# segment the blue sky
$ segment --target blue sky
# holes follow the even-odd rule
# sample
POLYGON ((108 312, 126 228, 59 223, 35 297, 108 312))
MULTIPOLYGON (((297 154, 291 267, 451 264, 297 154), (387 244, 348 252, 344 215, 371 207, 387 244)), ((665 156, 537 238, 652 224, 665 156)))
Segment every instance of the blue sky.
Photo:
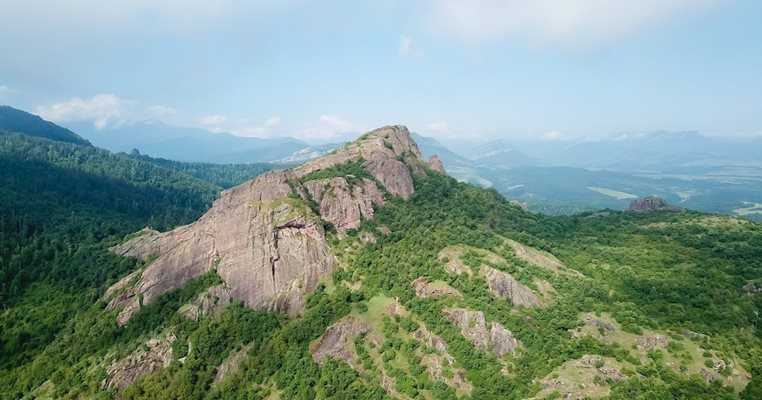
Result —
POLYGON ((295 136, 311 141, 335 141, 385 124, 406 124, 413 130, 442 139, 536 138, 546 140, 605 136, 656 130, 697 130, 710 135, 762 135, 762 2, 755 0, 476 0, 362 1, 124 0, 20 1, 0 0, 0 102, 35 112, 60 123, 89 119, 100 129, 147 119, 159 119, 175 124, 255 136, 295 136))

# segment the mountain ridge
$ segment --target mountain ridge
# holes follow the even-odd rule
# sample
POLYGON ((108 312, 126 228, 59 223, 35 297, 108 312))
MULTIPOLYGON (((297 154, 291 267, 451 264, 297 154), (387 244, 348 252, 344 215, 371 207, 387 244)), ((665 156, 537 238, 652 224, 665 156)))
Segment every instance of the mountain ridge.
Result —
POLYGON ((53 140, 87 146, 91 146, 91 143, 70 130, 45 120, 38 116, 6 105, 0 105, 0 130, 6 131, 10 133, 22 133, 27 135, 45 138, 53 140))
MULTIPOLYGON (((370 132, 330 154, 290 169, 267 172, 254 180, 225 191, 206 214, 196 222, 167 233, 147 232, 114 249, 117 254, 143 258, 159 256, 142 274, 133 287, 109 301, 108 309, 121 309, 117 322, 123 326, 139 308, 164 292, 183 286, 187 281, 212 269, 217 270, 233 298, 242 301, 251 308, 266 308, 297 314, 303 309, 303 295, 314 290, 318 280, 334 268, 335 261, 329 249, 324 228, 318 217, 345 236, 347 230, 357 228, 362 220, 373 218, 373 208, 385 204, 384 191, 407 200, 414 191, 412 174, 425 174, 424 169, 429 168, 406 128, 401 126, 388 126, 370 132), (355 182, 348 182, 346 177, 316 177, 318 173, 354 163, 355 182)), ((109 290, 116 292, 121 286, 109 290)))

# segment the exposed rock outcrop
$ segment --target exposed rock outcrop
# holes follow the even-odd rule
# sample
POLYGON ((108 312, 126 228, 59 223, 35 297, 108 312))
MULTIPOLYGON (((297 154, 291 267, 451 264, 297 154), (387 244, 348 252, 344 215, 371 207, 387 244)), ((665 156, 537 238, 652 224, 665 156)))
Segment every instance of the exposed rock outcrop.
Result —
POLYGON ((547 377, 540 382, 541 390, 535 398, 544 398, 552 396, 554 392, 561 395, 561 398, 570 400, 607 397, 610 393, 609 380, 616 381, 625 380, 629 378, 621 372, 621 364, 613 358, 590 355, 585 355, 578 359, 567 361, 561 366, 557 368, 547 377))
POLYGON ((745 284, 742 288, 745 292, 749 294, 753 294, 762 293, 762 282, 750 282, 745 284))
POLYGON ((650 211, 683 211, 683 208, 670 205, 667 201, 659 197, 655 196, 646 196, 648 197, 633 200, 629 205, 628 210, 631 211, 643 212, 650 211))
POLYGON ((531 247, 525 245, 510 239, 505 239, 505 243, 513 250, 516 257, 538 267, 550 270, 556 272, 567 269, 566 268, 563 263, 550 253, 531 247))
POLYGON ((462 250, 457 247, 449 247, 442 250, 438 255, 439 260, 445 261, 444 269, 448 271, 456 274, 460 274, 462 273, 472 277, 473 273, 471 268, 465 265, 460 259, 461 253, 462 255, 462 250))
POLYGON ((117 361, 107 368, 107 376, 101 383, 101 388, 123 388, 131 384, 141 377, 149 374, 160 368, 166 368, 170 363, 173 357, 172 344, 176 339, 174 335, 170 333, 160 338, 152 338, 147 341, 144 346, 136 350, 123 360, 117 361))
POLYGON ((231 372, 235 371, 251 349, 253 344, 248 344, 238 351, 232 353, 218 366, 215 377, 214 383, 218 383, 224 380, 231 372))
POLYGON ((409 169, 421 169, 426 165, 417 145, 411 137, 406 127, 402 126, 388 126, 371 131, 360 137, 357 141, 350 143, 335 152, 297 167, 293 171, 300 177, 310 173, 355 160, 364 159, 363 165, 374 178, 378 181, 393 195, 397 195, 407 200, 414 191, 413 180, 409 169))
POLYGON ((387 307, 386 309, 386 313, 391 316, 404 316, 408 315, 408 312, 396 298, 395 300, 391 301, 387 307))
POLYGON ((117 321, 122 326, 143 305, 154 301, 157 296, 183 286, 191 279, 214 269, 226 283, 231 297, 254 309, 269 309, 297 314, 303 310, 303 296, 316 288, 319 279, 334 268, 336 261, 330 250, 321 219, 333 223, 341 232, 357 227, 361 220, 373 218, 373 207, 384 204, 383 190, 406 199, 414 192, 412 173, 428 168, 406 127, 390 126, 369 132, 356 141, 324 157, 309 162, 293 169, 268 172, 251 181, 225 191, 208 212, 197 221, 166 233, 144 230, 139 236, 111 249, 117 254, 145 259, 157 257, 143 272, 132 287, 123 282, 108 293, 116 294, 107 305, 109 309, 121 308, 117 321), (372 177, 351 185, 342 177, 302 182, 308 175, 349 161, 362 161, 362 165, 372 177), (312 201, 317 202, 319 215, 315 214, 307 204, 312 201))
POLYGON ((431 379, 445 382, 449 386, 462 390, 466 393, 470 393, 473 387, 465 378, 465 372, 460 368, 455 368, 455 358, 449 354, 447 345, 440 337, 429 331, 424 327, 420 327, 413 335, 426 346, 436 350, 436 353, 431 353, 421 354, 421 362, 426 368, 431 379), (445 368, 449 368, 452 372, 451 376, 445 376, 444 372, 445 368))
POLYGON ((372 219, 374 215, 374 206, 381 206, 386 203, 382 193, 378 189, 375 182, 366 178, 351 187, 345 178, 341 177, 334 178, 308 181, 304 185, 312 199, 318 204, 321 218, 334 226, 341 235, 345 235, 348 229, 355 229, 359 227, 362 220, 372 219))
POLYGON ((446 171, 442 162, 437 155, 433 155, 429 158, 428 163, 429 167, 433 170, 442 174, 446 174, 446 171))
POLYGON ((437 281, 429 282, 428 278, 424 277, 420 277, 415 280, 411 284, 415 290, 417 296, 423 298, 449 296, 462 297, 462 295, 457 289, 453 288, 443 281, 437 281))
POLYGON ((516 280, 508 273, 486 266, 482 266, 481 270, 481 274, 485 276, 490 290, 496 295, 510 300, 514 306, 518 306, 529 307, 538 306, 542 304, 540 299, 533 291, 516 280))
POLYGON ((669 345, 670 337, 665 335, 657 334, 651 334, 647 335, 639 336, 636 340, 637 347, 642 349, 649 350, 655 348, 665 348, 669 345))
POLYGON ((488 330, 484 315, 481 311, 474 311, 457 308, 443 310, 445 314, 456 326, 460 328, 462 335, 476 347, 481 350, 486 351, 490 351, 499 358, 507 354, 513 355, 521 345, 509 330, 505 329, 502 325, 496 322, 492 322, 488 330))
POLYGON ((351 365, 354 365, 355 355, 349 347, 355 337, 363 333, 367 333, 371 331, 371 326, 353 317, 345 317, 329 327, 311 351, 313 359, 320 364, 328 357, 333 357, 341 359, 351 365))
POLYGON ((521 208, 524 212, 528 212, 529 210, 529 205, 528 201, 521 201, 517 200, 513 199, 515 200, 510 200, 510 204, 514 205, 521 208))
POLYGON ((187 304, 180 309, 181 313, 188 318, 195 321, 199 320, 201 316, 208 315, 218 310, 223 310, 230 304, 231 298, 228 288, 225 284, 220 284, 209 288, 200 294, 189 304, 187 304))

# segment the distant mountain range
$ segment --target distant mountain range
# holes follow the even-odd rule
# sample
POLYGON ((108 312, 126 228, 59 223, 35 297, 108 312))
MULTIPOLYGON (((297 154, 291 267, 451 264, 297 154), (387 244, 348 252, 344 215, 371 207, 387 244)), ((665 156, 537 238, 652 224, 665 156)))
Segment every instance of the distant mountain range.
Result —
MULTIPOLYGON (((568 141, 514 141, 498 140, 452 150, 433 138, 412 134, 425 157, 437 154, 451 175, 462 181, 494 188, 509 198, 528 201, 531 211, 554 214, 590 211, 606 208, 625 209, 632 198, 657 195, 678 206, 712 212, 738 215, 762 221, 762 138, 730 139, 704 136, 696 132, 655 132, 602 140, 568 141)), ((114 152, 132 153, 133 148, 154 158, 192 162, 227 164, 219 169, 230 176, 214 182, 225 186, 268 168, 264 165, 245 170, 229 165, 267 162, 281 165, 296 164, 322 156, 341 146, 337 143, 314 146, 294 138, 251 138, 193 128, 172 126, 159 121, 146 121, 97 131, 90 122, 69 123, 67 129, 23 111, 0 106, 0 130, 31 132, 35 135, 65 142, 102 147, 114 152)), ((211 167, 205 166, 202 171, 210 171, 211 167)))
POLYGON ((83 145, 91 145, 88 141, 68 129, 64 128, 30 113, 7 106, 0 106, 0 130, 12 133, 24 133, 28 135, 59 141, 83 145))
POLYGON ((129 152, 133 149, 137 149, 143 154, 180 161, 223 163, 243 163, 272 161, 287 158, 300 151, 311 146, 295 138, 261 138, 236 136, 229 133, 215 133, 203 129, 173 126, 159 121, 144 121, 136 123, 98 130, 89 122, 68 123, 67 126, 91 141, 95 145, 116 152, 129 152))
POLYGON ((522 141, 516 145, 500 140, 462 149, 463 155, 455 153, 435 139, 417 135, 415 139, 426 157, 438 154, 449 174, 461 180, 485 187, 492 187, 510 198, 528 201, 531 211, 555 214, 565 214, 599 210, 605 208, 624 210, 633 198, 656 195, 681 206, 710 212, 737 215, 762 221, 762 139, 729 139, 706 137, 694 132, 669 133, 657 132, 597 141, 522 141))

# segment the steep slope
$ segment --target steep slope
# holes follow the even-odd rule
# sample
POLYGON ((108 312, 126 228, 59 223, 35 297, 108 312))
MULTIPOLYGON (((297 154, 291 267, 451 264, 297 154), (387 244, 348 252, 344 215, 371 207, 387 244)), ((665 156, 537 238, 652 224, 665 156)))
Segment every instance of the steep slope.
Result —
POLYGON ((322 221, 331 224, 343 236, 348 229, 357 228, 361 220, 373 218, 373 207, 385 204, 382 190, 407 200, 414 191, 412 173, 425 174, 426 167, 419 150, 404 127, 394 126, 377 129, 331 154, 293 169, 266 173, 255 180, 224 192, 209 212, 196 222, 164 234, 149 232, 113 249, 118 254, 144 258, 157 257, 133 286, 109 302, 109 309, 122 308, 117 321, 124 325, 143 304, 149 304, 162 293, 184 286, 187 281, 215 269, 228 286, 232 297, 255 309, 273 309, 295 314, 304 309, 303 295, 313 291, 321 278, 331 272, 336 262, 330 251, 322 221), (356 171, 353 180, 341 175, 331 176, 334 168, 353 167, 356 171), (310 209, 309 204, 317 204, 316 210, 310 209))
POLYGON ((147 258, 109 290, 73 316, 66 329, 29 362, 1 371, 1 397, 74 398, 140 398, 435 399, 626 398, 757 399, 762 389, 762 335, 758 326, 762 295, 754 290, 762 269, 762 225, 747 221, 692 212, 674 213, 611 212, 564 217, 528 214, 494 192, 461 183, 426 166, 401 127, 387 127, 301 168, 272 172, 227 192, 206 215, 193 224, 163 234, 148 230, 112 249, 147 258), (325 245, 332 263, 330 272, 304 250, 325 245), (173 290, 152 292, 151 286, 181 281, 200 270, 200 274, 173 290), (115 323, 130 305, 130 297, 139 299, 124 326, 115 323), (314 291, 288 281, 306 283, 318 275, 314 291), (128 302, 107 309, 107 302, 122 298, 128 302), (294 275, 278 275, 280 266, 288 266, 294 275), (236 254, 249 261, 233 266, 236 254), (287 237, 279 237, 280 228, 290 231, 287 237))
POLYGON ((192 221, 208 208, 220 189, 212 184, 144 162, 113 154, 101 149, 25 135, 0 133, 0 310, 0 367, 15 365, 40 351, 80 308, 87 307, 104 287, 136 267, 134 261, 115 257, 107 253, 106 248, 146 225, 163 229, 192 221))
POLYGON ((71 131, 48 121, 44 120, 38 116, 7 106, 0 106, 0 131, 4 131, 12 133, 22 133, 31 136, 40 137, 57 141, 71 143, 81 145, 90 146, 89 142, 71 131))

